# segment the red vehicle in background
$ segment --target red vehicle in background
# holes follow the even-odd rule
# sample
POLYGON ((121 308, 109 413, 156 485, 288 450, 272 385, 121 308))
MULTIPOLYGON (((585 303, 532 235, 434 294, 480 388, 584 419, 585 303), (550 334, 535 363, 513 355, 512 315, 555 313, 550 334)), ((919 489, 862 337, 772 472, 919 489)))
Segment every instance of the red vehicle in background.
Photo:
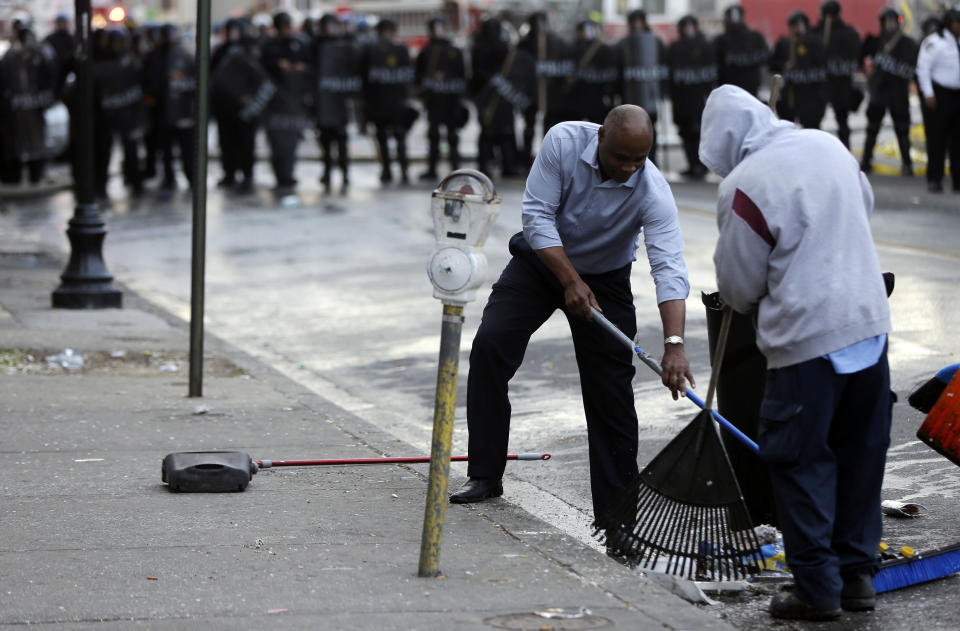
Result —
MULTIPOLYGON (((771 44, 787 34, 787 18, 793 12, 799 10, 806 12, 813 26, 819 22, 819 10, 822 0, 740 0, 746 15, 746 21, 752 29, 759 31, 771 44)), ((904 16, 904 27, 908 33, 924 16, 915 16, 908 2, 889 2, 885 0, 842 0, 841 5, 842 9, 841 18, 860 32, 861 37, 879 32, 878 17, 881 11, 891 6, 904 16)))

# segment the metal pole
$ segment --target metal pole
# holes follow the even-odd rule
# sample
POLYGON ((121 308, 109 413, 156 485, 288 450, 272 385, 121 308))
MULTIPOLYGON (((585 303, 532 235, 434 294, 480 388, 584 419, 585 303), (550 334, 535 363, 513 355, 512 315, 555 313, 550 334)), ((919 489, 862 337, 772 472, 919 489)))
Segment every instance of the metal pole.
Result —
POLYGON ((418 576, 423 577, 434 577, 439 575, 439 561, 447 501, 447 491, 449 476, 453 427, 458 377, 460 343, 463 320, 463 305, 444 304, 435 405, 428 488, 423 527, 418 576))
POLYGON ((96 204, 93 166, 94 162, 94 114, 90 36, 91 0, 75 0, 75 70, 76 80, 75 103, 71 116, 71 136, 75 205, 74 216, 70 219, 66 233, 71 245, 71 254, 67 265, 61 276, 61 285, 52 292, 52 307, 57 308, 121 308, 123 295, 114 285, 102 257, 102 245, 107 231, 96 204))
POLYGON ((203 358, 205 253, 208 138, 208 80, 209 76, 211 0, 197 0, 196 48, 196 124, 195 128, 196 150, 195 168, 193 178, 193 213, 191 290, 189 397, 202 397, 203 358))

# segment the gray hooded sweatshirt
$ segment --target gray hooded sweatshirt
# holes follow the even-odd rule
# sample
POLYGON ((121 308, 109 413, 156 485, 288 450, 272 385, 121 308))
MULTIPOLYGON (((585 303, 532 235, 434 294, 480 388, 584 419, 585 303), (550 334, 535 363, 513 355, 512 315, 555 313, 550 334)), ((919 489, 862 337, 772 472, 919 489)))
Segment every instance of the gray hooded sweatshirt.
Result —
POLYGON ((836 137, 818 130, 798 130, 792 123, 778 120, 768 107, 742 89, 727 84, 712 92, 704 109, 699 157, 706 166, 725 178, 719 188, 718 211, 719 239, 714 257, 720 297, 738 313, 756 312, 757 343, 770 368, 785 367, 820 357, 890 330, 889 306, 868 221, 873 207, 873 191, 855 159, 836 137))

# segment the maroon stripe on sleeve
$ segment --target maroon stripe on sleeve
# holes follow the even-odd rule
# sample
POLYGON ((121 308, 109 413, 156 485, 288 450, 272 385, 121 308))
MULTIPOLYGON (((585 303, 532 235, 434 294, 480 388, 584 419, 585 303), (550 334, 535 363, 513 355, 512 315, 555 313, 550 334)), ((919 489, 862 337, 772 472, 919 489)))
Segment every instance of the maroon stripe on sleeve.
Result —
POLYGON ((737 188, 734 198, 732 206, 735 213, 745 221, 755 233, 763 239, 769 246, 773 247, 775 243, 764 217, 757 205, 741 190, 737 188))

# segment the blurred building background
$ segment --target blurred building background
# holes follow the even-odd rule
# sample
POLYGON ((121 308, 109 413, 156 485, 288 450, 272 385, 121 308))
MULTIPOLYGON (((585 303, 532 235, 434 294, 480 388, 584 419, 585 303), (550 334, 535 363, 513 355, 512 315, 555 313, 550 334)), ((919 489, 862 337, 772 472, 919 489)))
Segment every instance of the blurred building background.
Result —
MULTIPOLYGON (((645 9, 652 26, 668 41, 675 37, 675 23, 686 14, 698 15, 703 30, 709 35, 721 31, 723 9, 732 4, 741 4, 746 12, 747 22, 771 41, 786 33, 786 18, 794 10, 804 10, 816 23, 821 0, 659 0, 546 0, 535 2, 524 0, 357 0, 353 1, 301 0, 213 0, 212 13, 215 23, 232 16, 261 14, 267 17, 280 9, 290 12, 296 21, 330 12, 365 20, 372 24, 381 17, 389 17, 398 23, 401 37, 418 49, 426 20, 438 14, 446 16, 461 37, 468 35, 483 16, 494 14, 505 16, 520 29, 525 18, 532 10, 546 10, 551 18, 551 26, 562 35, 571 37, 576 21, 589 18, 601 22, 608 39, 617 39, 626 31, 625 16, 634 9, 645 9)), ((134 24, 172 22, 189 32, 196 15, 196 0, 93 0, 95 27, 130 22, 134 24)), ((943 0, 841 0, 844 19, 865 34, 877 32, 877 15, 886 7, 896 8, 903 16, 906 30, 915 35, 923 18, 935 12, 943 0)), ((40 36, 49 31, 57 14, 64 13, 73 17, 73 2, 69 0, 0 0, 0 38, 9 37, 12 20, 28 16, 40 36)))

